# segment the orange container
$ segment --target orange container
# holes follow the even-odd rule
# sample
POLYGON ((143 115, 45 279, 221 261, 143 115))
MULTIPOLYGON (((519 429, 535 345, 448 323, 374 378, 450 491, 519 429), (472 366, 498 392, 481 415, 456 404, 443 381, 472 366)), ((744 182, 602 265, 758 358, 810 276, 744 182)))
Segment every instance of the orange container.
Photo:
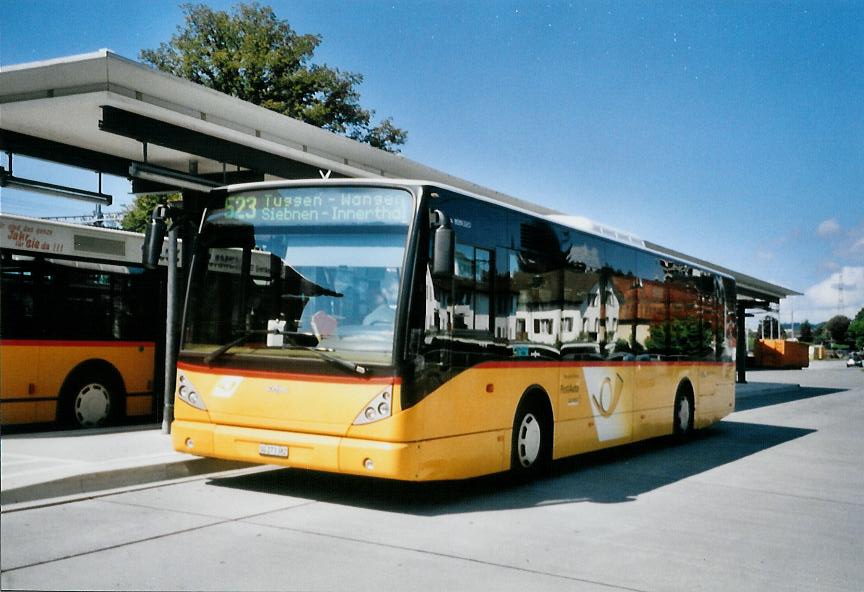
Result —
POLYGON ((755 355, 757 367, 799 369, 809 366, 809 349, 807 344, 789 340, 770 339, 757 341, 755 355))

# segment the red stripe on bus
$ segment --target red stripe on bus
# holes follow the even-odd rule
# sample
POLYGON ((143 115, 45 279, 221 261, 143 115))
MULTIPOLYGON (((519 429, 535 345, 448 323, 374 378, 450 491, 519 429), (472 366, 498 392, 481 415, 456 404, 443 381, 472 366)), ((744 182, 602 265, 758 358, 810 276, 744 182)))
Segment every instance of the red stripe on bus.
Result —
POLYGON ((17 339, 1 339, 0 345, 5 346, 23 346, 64 347, 154 347, 156 342, 136 341, 106 341, 66 340, 39 340, 17 339))
POLYGON ((497 361, 483 362, 473 367, 485 369, 524 368, 581 367, 631 367, 635 365, 668 366, 734 366, 734 362, 701 361, 611 361, 595 360, 597 361, 497 361))
POLYGON ((214 368, 203 365, 198 365, 185 362, 178 362, 177 369, 210 374, 240 376, 254 378, 260 378, 307 381, 340 384, 401 384, 401 378, 392 376, 386 376, 365 378, 361 377, 340 377, 328 375, 284 372, 283 371, 255 370, 232 368, 214 368))

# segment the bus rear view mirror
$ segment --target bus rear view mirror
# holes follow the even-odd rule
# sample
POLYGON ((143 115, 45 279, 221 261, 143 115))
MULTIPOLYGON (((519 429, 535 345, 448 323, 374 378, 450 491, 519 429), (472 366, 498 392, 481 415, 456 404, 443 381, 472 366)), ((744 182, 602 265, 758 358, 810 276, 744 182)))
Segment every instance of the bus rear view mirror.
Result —
POLYGON ((449 223, 449 218, 440 211, 434 213, 437 219, 432 223, 437 226, 434 231, 433 246, 432 269, 432 276, 435 278, 446 279, 451 278, 454 274, 455 261, 454 257, 455 245, 455 234, 449 223))
POLYGON ((162 205, 157 205, 154 209, 149 222, 146 227, 144 241, 142 256, 142 262, 145 267, 149 269, 155 269, 158 265, 162 250, 167 228, 166 220, 167 210, 166 206, 162 205))

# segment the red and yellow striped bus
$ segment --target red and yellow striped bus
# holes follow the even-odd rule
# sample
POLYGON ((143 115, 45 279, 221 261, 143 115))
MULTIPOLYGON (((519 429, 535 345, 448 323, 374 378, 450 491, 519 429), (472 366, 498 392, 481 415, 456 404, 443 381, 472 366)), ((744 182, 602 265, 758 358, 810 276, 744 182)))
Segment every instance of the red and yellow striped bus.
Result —
POLYGON ((529 476, 547 469, 555 459, 666 434, 685 434, 716 422, 734 409, 735 282, 724 274, 647 250, 642 242, 621 233, 607 232, 582 220, 546 216, 439 185, 416 181, 378 180, 330 180, 241 185, 216 192, 203 218, 191 267, 179 363, 172 439, 176 449, 198 455, 404 480, 459 479, 509 470, 529 476))
POLYGON ((143 236, 139 234, 2 214, 0 218, 0 396, 0 421, 3 425, 55 422, 89 428, 128 417, 154 414, 153 384, 156 340, 164 337, 164 299, 163 272, 145 270, 141 264, 143 236))

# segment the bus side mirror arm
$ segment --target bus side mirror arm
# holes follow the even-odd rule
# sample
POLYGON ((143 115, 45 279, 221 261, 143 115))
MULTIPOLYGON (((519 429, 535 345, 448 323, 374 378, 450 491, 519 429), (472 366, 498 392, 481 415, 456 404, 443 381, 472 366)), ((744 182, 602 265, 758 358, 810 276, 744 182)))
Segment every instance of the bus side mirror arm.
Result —
POLYGON ((432 267, 431 271, 433 278, 444 279, 452 278, 454 274, 455 260, 455 234, 451 226, 449 218, 444 213, 439 210, 435 210, 432 214, 432 225, 434 228, 432 261, 432 267))
POLYGON ((151 218, 146 227, 142 255, 142 262, 145 267, 149 269, 155 269, 158 265, 159 260, 162 252, 163 244, 167 230, 167 226, 166 219, 169 217, 168 206, 160 204, 155 207, 151 215, 151 218))

